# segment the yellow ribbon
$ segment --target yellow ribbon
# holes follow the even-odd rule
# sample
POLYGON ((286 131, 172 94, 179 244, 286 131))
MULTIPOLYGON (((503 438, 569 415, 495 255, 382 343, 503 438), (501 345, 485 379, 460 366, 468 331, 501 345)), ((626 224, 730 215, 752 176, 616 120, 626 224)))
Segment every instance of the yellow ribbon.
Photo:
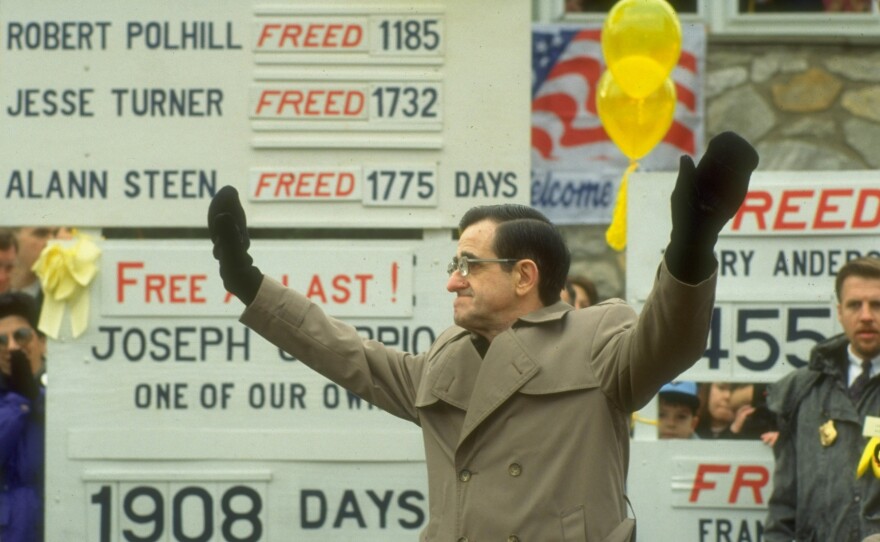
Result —
POLYGON ((97 272, 96 262, 101 252, 89 236, 77 233, 74 237, 76 241, 71 245, 67 243, 50 242, 44 249, 32 269, 40 279, 44 296, 38 328, 52 338, 58 339, 65 308, 69 307, 72 334, 75 339, 84 332, 88 325, 89 313, 89 294, 88 287, 97 272))
POLYGON ((631 426, 633 426, 637 423, 643 423, 648 425, 657 426, 658 424, 658 420, 643 417, 634 412, 631 418, 631 426))
POLYGON ((877 448, 880 444, 880 438, 876 437, 872 437, 867 444, 860 459, 857 471, 857 478, 860 478, 867 470, 870 465, 876 478, 880 478, 880 459, 878 459, 877 448))
POLYGON ((606 231, 606 241, 610 247, 617 251, 622 251, 626 245, 626 237, 627 221, 626 217, 627 205, 627 189, 628 177, 640 165, 633 159, 623 175, 617 196, 611 224, 606 231))

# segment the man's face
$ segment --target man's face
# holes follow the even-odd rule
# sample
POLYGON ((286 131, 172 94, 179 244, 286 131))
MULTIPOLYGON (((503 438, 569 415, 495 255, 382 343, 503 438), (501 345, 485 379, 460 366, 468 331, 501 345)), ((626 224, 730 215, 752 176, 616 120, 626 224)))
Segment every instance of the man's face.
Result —
POLYGON ((11 289, 12 274, 17 261, 17 252, 15 246, 11 246, 4 250, 0 250, 0 293, 5 293, 11 289))
POLYGON ((853 351, 863 359, 870 359, 880 354, 880 279, 851 276, 845 279, 842 285, 840 299, 838 306, 838 317, 844 332, 851 344, 853 351))
POLYGON ((669 403, 661 399, 659 405, 658 437, 662 439, 687 439, 691 438, 698 422, 698 417, 694 415, 692 409, 686 405, 669 403))
POLYGON ((29 270, 36 261, 49 240, 54 238, 56 228, 46 227, 22 227, 18 229, 19 255, 20 264, 24 269, 29 270))
MULTIPOLYGON (((447 290, 457 295, 454 304, 454 320, 457 325, 490 339, 509 327, 518 315, 513 315, 515 300, 515 271, 506 271, 502 263, 485 263, 471 264, 468 275, 464 278, 459 271, 452 272, 447 284, 447 290)), ((459 258, 466 256, 470 258, 499 258, 492 249, 497 224, 484 219, 466 228, 459 239, 457 254, 459 258)))
POLYGON ((16 315, 0 318, 0 337, 6 337, 6 345, 0 344, 0 371, 7 375, 11 373, 10 358, 10 351, 15 350, 22 350, 29 359, 32 373, 36 375, 42 368, 45 351, 45 339, 38 336, 36 332, 30 325, 27 319, 16 315))

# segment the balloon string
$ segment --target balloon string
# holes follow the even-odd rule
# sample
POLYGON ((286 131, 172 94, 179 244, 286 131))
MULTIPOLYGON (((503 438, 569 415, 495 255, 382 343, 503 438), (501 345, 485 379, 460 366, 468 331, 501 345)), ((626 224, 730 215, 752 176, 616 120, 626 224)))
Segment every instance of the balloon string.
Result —
POLYGON ((611 248, 618 251, 622 251, 626 245, 626 230, 627 226, 626 213, 626 199, 628 178, 630 174, 636 170, 639 164, 636 160, 631 160, 630 164, 622 177, 618 193, 611 223, 606 232, 606 241, 611 248))

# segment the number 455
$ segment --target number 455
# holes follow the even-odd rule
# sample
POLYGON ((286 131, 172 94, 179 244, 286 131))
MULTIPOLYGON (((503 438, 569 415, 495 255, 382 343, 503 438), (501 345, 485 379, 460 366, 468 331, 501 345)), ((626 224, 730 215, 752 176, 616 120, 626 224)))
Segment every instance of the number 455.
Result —
POLYGON ((728 306, 714 308, 712 319, 708 346, 703 357, 708 359, 710 369, 720 369, 722 360, 730 359, 730 350, 722 346, 723 330, 732 323, 727 320, 732 318, 736 325, 731 331, 734 350, 753 350, 757 345, 759 350, 766 349, 767 355, 762 359, 756 359, 743 354, 734 355, 736 362, 741 366, 751 371, 767 371, 774 368, 782 355, 787 363, 796 368, 805 366, 808 361, 790 352, 783 353, 782 342, 788 351, 790 343, 802 340, 809 340, 817 343, 825 340, 826 336, 822 331, 808 327, 812 323, 805 320, 824 320, 824 329, 830 329, 831 321, 831 309, 827 307, 788 307, 781 310, 777 308, 736 308, 728 306), (784 332, 779 320, 784 317, 784 332), (775 329, 776 333, 768 331, 775 329))

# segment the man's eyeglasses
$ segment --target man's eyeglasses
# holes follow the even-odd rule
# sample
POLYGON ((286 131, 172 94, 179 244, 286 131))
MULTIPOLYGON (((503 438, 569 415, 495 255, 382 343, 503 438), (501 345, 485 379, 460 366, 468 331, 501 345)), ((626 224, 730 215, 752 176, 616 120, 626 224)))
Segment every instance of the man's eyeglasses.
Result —
POLYGON ((510 259, 512 258, 499 259, 470 258, 466 256, 462 256, 461 258, 453 257, 451 262, 448 264, 447 271, 450 276, 457 270, 463 278, 469 275, 469 267, 471 264, 492 263, 511 263, 519 261, 518 259, 510 259))
POLYGON ((5 334, 0 334, 0 348, 8 348, 10 341, 10 335, 19 346, 26 346, 32 340, 35 334, 30 328, 23 327, 13 331, 13 332, 5 334))

